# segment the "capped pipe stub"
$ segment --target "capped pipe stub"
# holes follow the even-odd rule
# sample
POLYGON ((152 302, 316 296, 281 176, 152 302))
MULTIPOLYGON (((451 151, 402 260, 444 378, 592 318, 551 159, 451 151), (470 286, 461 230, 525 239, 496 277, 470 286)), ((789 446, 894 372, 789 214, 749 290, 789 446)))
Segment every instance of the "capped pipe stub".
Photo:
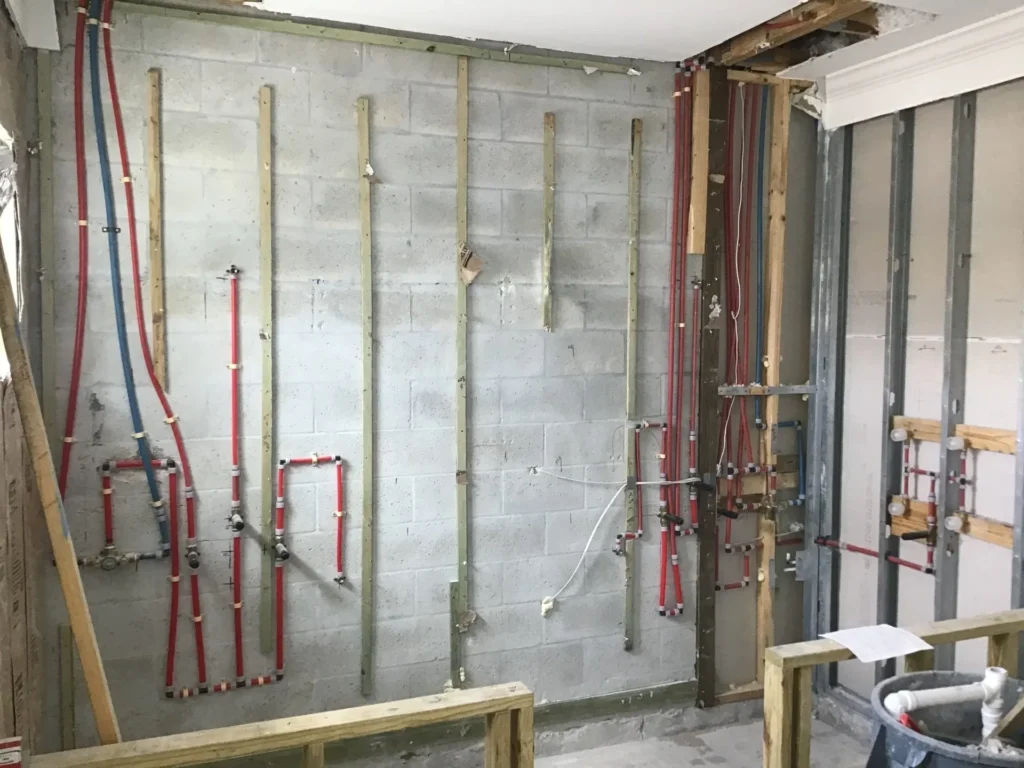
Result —
POLYGON ((947 449, 953 451, 961 451, 965 449, 965 443, 963 437, 957 436, 951 436, 946 440, 947 449))
POLYGON ((908 438, 908 434, 906 430, 902 428, 895 428, 890 433, 890 439, 894 442, 905 442, 908 438))
POLYGON ((897 502, 893 501, 888 506, 888 511, 891 516, 904 516, 906 509, 905 505, 901 502, 897 502))
POLYGON ((958 515, 951 515, 947 517, 946 516, 944 524, 946 529, 952 532, 960 533, 964 527, 964 520, 958 515))

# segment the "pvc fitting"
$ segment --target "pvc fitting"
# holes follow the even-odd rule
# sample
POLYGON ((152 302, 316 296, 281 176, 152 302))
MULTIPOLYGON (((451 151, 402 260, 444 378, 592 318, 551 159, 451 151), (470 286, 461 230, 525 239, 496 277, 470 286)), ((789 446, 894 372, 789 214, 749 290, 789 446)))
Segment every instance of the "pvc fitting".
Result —
POLYGON ((946 444, 948 450, 955 451, 962 451, 965 447, 965 442, 963 438, 959 436, 952 436, 947 439, 946 444))
POLYGON ((283 542, 279 541, 274 544, 274 549, 276 556, 279 561, 284 561, 289 560, 290 554, 287 548, 283 542))
POLYGON ((963 703, 977 702, 982 704, 983 737, 987 737, 996 726, 1003 715, 1004 703, 1003 692, 1007 678, 1007 670, 997 667, 988 667, 981 682, 964 685, 922 690, 903 690, 892 693, 885 697, 884 705, 887 711, 896 718, 923 708, 963 703))
POLYGON ((962 532, 964 525, 964 520, 958 515, 951 515, 947 517, 946 516, 944 524, 946 529, 952 532, 958 533, 962 532))
POLYGON ((890 439, 894 442, 900 443, 905 442, 908 438, 908 434, 906 430, 901 428, 895 428, 890 433, 890 439))
POLYGON ((1005 709, 1004 692, 1008 674, 1006 669, 999 667, 988 667, 981 685, 987 692, 981 708, 981 714, 983 726, 982 733, 983 739, 989 737, 992 732, 998 725, 1003 717, 1005 709))
POLYGON ((245 528, 245 521, 239 513, 233 513, 230 517, 230 524, 233 531, 240 532, 245 528))
POLYGON ((194 569, 198 569, 200 562, 200 556, 194 545, 187 548, 186 559, 190 568, 194 569))
POLYGON ((893 501, 888 506, 888 511, 891 516, 898 516, 902 517, 905 513, 906 509, 905 503, 893 501))

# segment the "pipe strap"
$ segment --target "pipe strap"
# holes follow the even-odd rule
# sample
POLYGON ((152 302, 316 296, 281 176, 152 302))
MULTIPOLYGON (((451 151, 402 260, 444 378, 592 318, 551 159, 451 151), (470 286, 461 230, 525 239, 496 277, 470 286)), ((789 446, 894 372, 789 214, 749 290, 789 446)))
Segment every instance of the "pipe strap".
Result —
POLYGON ((233 604, 234 609, 239 610, 241 610, 242 606, 242 602, 238 602, 233 604))
POLYGON ((171 425, 179 420, 176 415, 172 415, 167 417, 163 420, 165 424, 171 425))
POLYGON ((204 620, 203 619, 202 615, 197 615, 192 617, 192 619, 194 623, 200 623, 204 620))
POLYGON ((88 222, 85 220, 78 220, 76 224, 80 227, 88 227, 88 222))
POLYGON ((160 509, 164 506, 164 502, 161 498, 160 500, 152 501, 151 502, 151 506, 156 509, 160 509))
POLYGON ((180 582, 180 575, 176 575, 174 576, 170 576, 169 579, 172 583, 176 583, 180 582))
POLYGON ((241 365, 237 363, 228 363, 226 367, 231 370, 237 370, 241 368, 241 365))
POLYGON ((76 442, 76 439, 72 436, 65 436, 62 438, 62 442, 67 444, 71 444, 76 442))
POLYGON ((107 495, 112 495, 114 489, 110 488, 103 488, 102 490, 102 494, 106 496, 107 495))
POLYGON ((144 431, 139 431, 141 432, 132 433, 131 436, 135 439, 139 440, 140 439, 144 439, 147 435, 148 434, 144 431))

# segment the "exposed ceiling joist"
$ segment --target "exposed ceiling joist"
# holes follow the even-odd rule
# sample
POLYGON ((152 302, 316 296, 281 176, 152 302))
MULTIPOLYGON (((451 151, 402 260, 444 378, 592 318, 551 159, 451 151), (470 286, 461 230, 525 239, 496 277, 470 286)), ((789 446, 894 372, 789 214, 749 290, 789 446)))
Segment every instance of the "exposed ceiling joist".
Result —
POLYGON ((874 7, 874 3, 866 0, 810 0, 734 38, 711 52, 715 61, 728 66, 742 62, 756 55, 775 48, 836 23, 870 10, 874 7))

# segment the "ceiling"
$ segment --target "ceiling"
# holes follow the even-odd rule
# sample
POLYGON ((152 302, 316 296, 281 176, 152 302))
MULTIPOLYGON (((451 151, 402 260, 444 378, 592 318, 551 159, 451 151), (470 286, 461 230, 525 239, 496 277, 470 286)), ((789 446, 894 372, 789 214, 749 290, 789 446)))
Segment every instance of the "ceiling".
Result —
POLYGON ((589 55, 665 61, 675 61, 696 55, 797 5, 797 0, 593 0, 445 0, 441 3, 418 0, 264 0, 258 5, 262 10, 351 24, 366 25, 407 32, 496 41, 589 55))

